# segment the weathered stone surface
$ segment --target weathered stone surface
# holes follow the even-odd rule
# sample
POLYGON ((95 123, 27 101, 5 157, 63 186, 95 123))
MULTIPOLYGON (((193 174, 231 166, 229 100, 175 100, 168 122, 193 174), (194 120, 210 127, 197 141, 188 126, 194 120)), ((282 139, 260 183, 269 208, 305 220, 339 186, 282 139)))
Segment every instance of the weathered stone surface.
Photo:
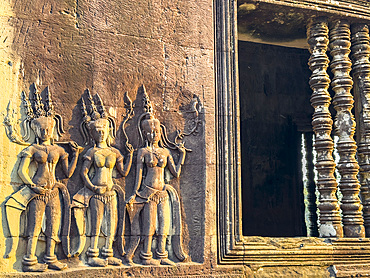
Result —
MULTIPOLYGON (((240 228, 241 221, 239 192, 240 156, 238 145, 239 113, 235 53, 236 34, 231 29, 235 24, 233 1, 222 1, 222 17, 233 19, 231 26, 220 20, 220 1, 149 1, 45 0, 0 1, 0 62, 1 112, 6 112, 6 105, 11 98, 14 110, 19 111, 20 101, 19 94, 35 81, 42 86, 49 85, 54 95, 56 111, 64 116, 67 132, 61 140, 73 140, 82 146, 83 140, 79 129, 81 116, 79 100, 86 88, 101 95, 109 114, 118 123, 122 123, 125 111, 123 96, 126 91, 135 104, 135 112, 140 113, 141 99, 136 97, 139 86, 145 84, 155 109, 155 117, 167 127, 169 139, 175 138, 177 129, 187 131, 191 126, 190 100, 196 95, 202 105, 197 135, 184 138, 185 146, 193 150, 187 153, 180 179, 171 179, 171 185, 179 191, 185 251, 191 256, 192 263, 179 264, 175 267, 117 267, 93 268, 83 265, 78 258, 66 259, 60 247, 56 251, 56 256, 71 267, 64 272, 47 271, 41 277, 68 277, 105 276, 120 277, 130 276, 141 277, 290 277, 330 277, 334 272, 333 262, 337 259, 338 266, 360 257, 368 263, 368 242, 340 242, 334 246, 317 239, 263 239, 243 237, 240 228), (227 39, 215 49, 214 40, 221 35, 213 30, 221 25, 225 27, 216 30, 229 32, 234 40, 227 39), (230 75, 215 81, 215 68, 220 59, 226 59, 222 70, 230 75), (227 89, 223 96, 220 87, 227 89), (219 264, 235 264, 235 266, 223 266, 219 264), (221 52, 228 53, 229 57, 222 56, 221 52), (218 229, 226 223, 227 229, 218 229), (225 150, 221 158, 219 149, 225 150), (224 162, 228 167, 219 167, 224 162), (220 184, 226 188, 217 188, 220 184)), ((319 11, 304 14, 305 8, 300 6, 300 12, 276 6, 271 0, 268 9, 247 17, 258 32, 255 19, 263 23, 271 8, 276 7, 272 25, 262 27, 257 37, 280 39, 282 33, 287 39, 301 38, 307 19, 319 11)), ((6 200, 22 183, 17 174, 19 163, 16 156, 22 149, 9 141, 4 129, 0 129, 0 157, 0 202, 3 209, 6 200)), ((0 275, 11 277, 33 277, 37 275, 18 273, 21 268, 21 257, 26 251, 26 239, 21 238, 15 259, 0 258, 0 275)), ((68 183, 68 190, 72 196, 82 187, 80 173, 83 168, 80 162, 68 183)), ((133 193, 136 169, 132 169, 125 179, 116 179, 128 197, 133 193)), ((9 247, 6 226, 0 225, 0 254, 9 247)), ((124 152, 125 141, 122 129, 119 125, 114 147, 124 152)), ((137 135, 137 121, 127 123, 128 139, 133 140, 137 135)), ((258 3, 241 1, 244 10, 251 13, 261 8, 258 3)), ((36 256, 44 256, 45 242, 39 241, 36 256)), ((354 267, 342 268, 342 275, 353 273, 354 267)), ((180 155, 175 151, 171 153, 177 163, 180 155)), ((71 236, 75 236, 76 231, 72 229, 71 236)), ((334 13, 344 15, 343 10, 334 13)))
POLYGON ((279 267, 275 267, 261 268, 256 271, 253 277, 259 278, 266 277, 277 277, 303 277, 307 278, 312 277, 312 278, 317 277, 335 277, 333 272, 330 268, 326 267, 303 267, 297 266, 295 267, 285 267, 283 268, 279 267))
MULTIPOLYGON (((20 101, 18 97, 22 89, 26 90, 31 82, 35 81, 43 86, 49 85, 54 96, 56 111, 64 116, 67 132, 62 140, 74 140, 81 146, 84 141, 79 130, 81 116, 78 102, 86 88, 90 88, 93 94, 99 93, 118 124, 122 122, 124 111, 123 94, 126 90, 136 105, 140 100, 134 99, 139 86, 145 84, 159 119, 167 126, 170 139, 174 138, 176 129, 187 131, 191 126, 191 115, 187 112, 190 100, 196 95, 205 109, 201 112, 201 123, 196 136, 188 136, 185 141, 185 146, 193 150, 188 156, 182 171, 181 181, 173 181, 180 194, 182 209, 185 248, 194 262, 204 262, 205 243, 209 247, 209 241, 204 238, 213 230, 214 208, 210 218, 205 219, 206 186, 210 194, 214 194, 214 174, 206 174, 207 165, 203 163, 208 157, 211 164, 215 164, 213 128, 214 118, 213 49, 212 1, 185 2, 181 1, 154 3, 146 1, 136 2, 108 1, 14 1, 2 3, 0 18, 3 22, 1 37, 3 42, 0 50, 3 55, 1 69, 7 77, 3 86, 10 93, 2 94, 2 104, 11 98, 15 99, 12 108, 19 110, 20 101), (205 119, 210 122, 207 140, 205 136, 205 119), (206 142, 211 146, 209 156, 205 147, 206 142)), ((1 190, 3 198, 10 195, 21 183, 16 173, 17 169, 16 156, 21 149, 4 140, 0 152, 6 160, 1 163, 10 170, 0 171, 3 176, 1 190), (12 182, 15 186, 10 186, 10 176, 3 173, 11 173, 13 168, 12 182)), ((80 172, 82 168, 80 161, 76 171, 68 183, 68 188, 71 195, 75 194, 81 187, 80 172)), ((21 269, 21 262, 18 255, 15 261, 0 259, 1 272, 15 272, 21 269)), ((131 170, 125 182, 118 180, 126 191, 126 195, 130 196, 135 178, 135 170, 131 170)), ((115 146, 120 149, 124 149, 123 135, 119 125, 115 146)), ((21 238, 17 254, 24 254, 25 241, 21 238)), ((43 243, 41 241, 36 253, 37 257, 42 255, 43 243)), ((128 124, 128 131, 134 132, 137 122, 128 124)), ((0 245, 5 250, 5 241, 1 240, 0 245)), ((7 233, 3 224, 1 228, 7 233)), ((3 105, 2 112, 7 108, 3 105)), ((3 231, 0 235, 3 239, 3 231)))

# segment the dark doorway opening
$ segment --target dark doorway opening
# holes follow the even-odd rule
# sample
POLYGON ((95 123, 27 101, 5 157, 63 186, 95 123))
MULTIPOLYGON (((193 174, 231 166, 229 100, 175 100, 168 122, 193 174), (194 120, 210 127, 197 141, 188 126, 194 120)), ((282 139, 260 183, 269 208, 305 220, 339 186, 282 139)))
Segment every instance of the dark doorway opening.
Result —
MULTIPOLYGON (((243 235, 248 236, 288 237, 297 236, 307 236, 307 230, 305 220, 304 189, 302 167, 302 138, 312 135, 311 120, 313 110, 310 104, 311 89, 308 84, 311 73, 307 64, 310 55, 307 49, 292 48, 239 41, 239 78, 241 126, 240 132, 242 155, 241 154, 243 223, 243 235)), ((316 226, 316 222, 311 225, 316 226)))

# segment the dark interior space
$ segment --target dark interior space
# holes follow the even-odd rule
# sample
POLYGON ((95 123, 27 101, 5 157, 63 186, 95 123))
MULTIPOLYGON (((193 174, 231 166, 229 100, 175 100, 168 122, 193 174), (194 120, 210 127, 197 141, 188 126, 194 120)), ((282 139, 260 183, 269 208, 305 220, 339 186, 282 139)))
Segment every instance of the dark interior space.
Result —
POLYGON ((312 133, 310 124, 313 110, 310 104, 311 89, 308 84, 311 72, 307 64, 310 55, 308 50, 239 41, 239 71, 240 97, 242 165, 243 231, 244 236, 261 236, 278 237, 307 236, 304 209, 305 211, 302 175, 302 133, 308 134, 312 133))

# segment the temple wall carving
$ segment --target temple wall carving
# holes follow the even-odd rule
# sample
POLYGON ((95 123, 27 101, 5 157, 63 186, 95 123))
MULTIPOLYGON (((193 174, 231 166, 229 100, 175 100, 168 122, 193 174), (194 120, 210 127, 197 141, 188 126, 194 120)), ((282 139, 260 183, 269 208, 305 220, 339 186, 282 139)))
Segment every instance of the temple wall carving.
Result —
POLYGON ((151 3, 144 7, 143 3, 134 3, 81 1, 77 2, 59 1, 16 1, 1 3, 2 37, 4 43, 1 48, 3 80, 2 109, 4 125, 1 131, 4 139, 0 152, 2 156, 1 186, 2 220, 0 235, 2 240, 1 273, 40 271, 55 272, 59 270, 96 266, 115 265, 129 269, 131 265, 176 265, 181 262, 188 267, 204 261, 204 250, 211 248, 210 240, 214 233, 205 219, 206 205, 205 201, 206 187, 214 182, 204 163, 206 157, 211 168, 215 166, 213 138, 205 139, 207 129, 214 130, 213 63, 213 40, 212 15, 207 12, 212 6, 211 2, 197 3, 151 3), (44 133, 51 134, 46 143, 40 139, 44 133), (51 104, 54 115, 47 115, 51 104), (45 154, 47 158, 45 162, 40 160, 45 154), (206 143, 211 151, 206 152, 206 143))
MULTIPOLYGON (((256 1, 181 1, 12 0, 0 2, 0 117, 3 124, 0 129, 0 277, 40 276, 153 277, 262 277, 285 276, 338 277, 360 273, 369 274, 370 257, 369 120, 369 4, 365 1, 256 1), (275 100, 287 101, 286 108, 295 105, 293 88, 299 88, 299 80, 292 86, 279 86, 278 82, 290 84, 277 64, 276 71, 268 70, 275 64, 265 57, 263 65, 256 66, 263 76, 248 80, 250 87, 239 94, 238 39, 246 41, 249 56, 254 43, 261 44, 260 53, 272 45, 306 51, 307 57, 293 69, 305 67, 307 99, 311 120, 286 117, 282 108, 268 111, 276 121, 256 127, 252 134, 274 128, 288 118, 292 133, 279 143, 297 147, 301 138, 310 173, 308 192, 278 196, 271 186, 265 202, 277 203, 287 196, 310 195, 304 200, 286 200, 282 209, 294 210, 300 206, 309 210, 309 227, 300 228, 300 237, 266 237, 255 234, 244 235, 243 182, 243 145, 241 118, 252 125, 259 122, 252 108, 279 107, 275 100), (247 93, 250 88, 263 88, 263 97, 247 93), (277 87, 292 90, 289 94, 273 91, 277 87)), ((294 186, 301 186, 299 172, 291 179, 285 175, 299 168, 298 163, 279 177, 294 186)), ((275 148, 265 162, 247 167, 263 168, 265 164, 278 168, 274 155, 284 149, 275 148)), ((289 59, 288 65, 297 61, 285 48, 282 59, 289 59)), ((258 155, 262 151, 248 142, 248 152, 258 155)), ((248 200, 262 206, 252 195, 248 200)), ((288 154, 286 159, 294 160, 297 156, 288 154)), ((301 51, 296 51, 294 55, 302 59, 301 51)), ((263 146, 268 154, 268 143, 263 146)))

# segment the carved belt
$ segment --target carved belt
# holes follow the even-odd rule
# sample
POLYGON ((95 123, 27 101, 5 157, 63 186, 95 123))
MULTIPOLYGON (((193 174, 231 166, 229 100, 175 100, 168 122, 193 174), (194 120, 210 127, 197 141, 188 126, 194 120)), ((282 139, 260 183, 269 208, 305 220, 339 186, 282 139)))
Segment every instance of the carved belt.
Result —
POLYGON ((150 200, 154 202, 157 204, 158 204, 166 200, 168 200, 169 197, 167 192, 165 191, 159 191, 149 197, 149 201, 150 200))
POLYGON ((116 197, 116 195, 115 191, 109 191, 103 194, 96 194, 91 197, 100 201, 106 205, 107 204, 112 201, 112 199, 116 197))
POLYGON ((44 194, 41 194, 35 197, 34 199, 36 200, 40 200, 44 202, 46 205, 49 201, 50 200, 56 197, 57 197, 58 193, 59 193, 57 188, 52 189, 54 190, 48 191, 44 194))
POLYGON ((142 188, 137 194, 140 198, 152 201, 158 204, 168 199, 168 194, 166 190, 157 190, 150 187, 144 184, 143 183, 142 188))

